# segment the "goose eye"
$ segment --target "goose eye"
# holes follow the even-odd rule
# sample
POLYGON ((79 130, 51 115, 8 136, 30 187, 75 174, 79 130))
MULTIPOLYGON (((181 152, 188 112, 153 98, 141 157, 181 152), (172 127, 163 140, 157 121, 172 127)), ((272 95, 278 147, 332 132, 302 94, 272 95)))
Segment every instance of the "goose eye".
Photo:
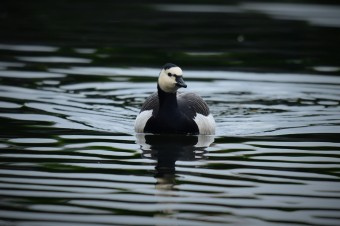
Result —
POLYGON ((168 73, 168 76, 171 77, 173 75, 170 73, 168 73))

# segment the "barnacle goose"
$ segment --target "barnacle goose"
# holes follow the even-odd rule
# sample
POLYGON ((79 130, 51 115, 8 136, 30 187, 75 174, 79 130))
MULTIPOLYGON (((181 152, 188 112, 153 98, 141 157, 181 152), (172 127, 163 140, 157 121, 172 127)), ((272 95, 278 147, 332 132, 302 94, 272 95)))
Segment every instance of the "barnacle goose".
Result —
POLYGON ((167 63, 163 67, 159 75, 157 87, 158 91, 149 96, 143 104, 140 112, 135 121, 135 133, 142 133, 167 134, 194 134, 211 135, 215 133, 215 121, 209 110, 208 106, 201 97, 193 93, 177 93, 178 88, 187 87, 183 79, 181 68, 171 63, 167 63))

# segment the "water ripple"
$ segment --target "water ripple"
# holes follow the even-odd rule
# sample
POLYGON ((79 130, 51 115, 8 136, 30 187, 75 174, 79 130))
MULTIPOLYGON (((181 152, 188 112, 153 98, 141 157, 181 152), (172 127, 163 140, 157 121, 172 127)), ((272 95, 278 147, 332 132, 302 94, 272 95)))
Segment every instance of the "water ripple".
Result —
MULTIPOLYGON (((217 122, 217 136, 178 136, 135 135, 133 131, 134 119, 146 97, 156 90, 155 85, 158 69, 150 68, 116 68, 96 67, 74 66, 79 56, 71 59, 70 66, 47 68, 47 72, 21 71, 17 69, 26 65, 7 64, 11 69, 1 71, 3 82, 0 87, 0 117, 3 134, 0 138, 1 157, 0 178, 0 191, 3 197, 0 213, 4 226, 13 221, 18 225, 163 225, 288 225, 337 225, 339 212, 340 160, 338 136, 340 119, 339 78, 330 76, 287 74, 267 74, 214 71, 186 71, 185 77, 189 86, 185 91, 198 93, 207 101, 217 122), (21 78, 25 78, 22 83, 15 82, 21 78)), ((43 63, 38 56, 29 62, 33 64, 43 63)), ((87 52, 78 54, 91 54, 94 50, 87 52)))

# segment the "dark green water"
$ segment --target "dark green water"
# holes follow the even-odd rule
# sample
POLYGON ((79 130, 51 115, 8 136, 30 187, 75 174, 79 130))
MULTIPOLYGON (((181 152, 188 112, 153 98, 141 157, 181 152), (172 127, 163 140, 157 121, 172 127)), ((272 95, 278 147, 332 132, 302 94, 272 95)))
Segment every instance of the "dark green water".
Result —
POLYGON ((118 4, 113 1, 5 1, 0 9, 0 158, 0 225, 208 225, 275 225, 339 225, 340 207, 340 56, 340 6, 328 0, 328 5, 318 5, 307 2, 243 2, 237 1, 181 4, 171 3, 118 4), (217 124, 216 136, 178 136, 136 135, 133 130, 134 120, 144 99, 155 91, 157 77, 161 66, 168 61, 182 66, 188 89, 182 90, 199 93, 208 102, 217 124))

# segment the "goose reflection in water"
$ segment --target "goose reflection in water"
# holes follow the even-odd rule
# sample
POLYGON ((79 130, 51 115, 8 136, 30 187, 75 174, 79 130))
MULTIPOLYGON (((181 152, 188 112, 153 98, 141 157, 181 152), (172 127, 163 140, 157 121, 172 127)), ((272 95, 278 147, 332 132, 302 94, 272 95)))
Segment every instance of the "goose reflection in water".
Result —
POLYGON ((214 141, 214 136, 208 135, 187 136, 181 135, 161 135, 141 134, 137 134, 137 143, 141 145, 142 154, 143 158, 153 159, 157 161, 155 168, 155 177, 157 181, 155 186, 158 192, 155 195, 159 197, 166 197, 166 199, 160 199, 159 203, 163 206, 159 214, 154 215, 154 218, 158 219, 160 223, 164 220, 172 220, 177 219, 176 215, 178 211, 172 207, 173 201, 164 201, 169 197, 177 196, 173 192, 176 181, 176 160, 185 161, 193 161, 202 159, 206 150, 214 141))
POLYGON ((176 170, 175 166, 177 160, 184 161, 192 161, 199 160, 203 158, 207 148, 214 142, 214 136, 208 135, 185 136, 181 135, 163 135, 141 134, 137 134, 137 143, 141 146, 142 154, 144 158, 153 159, 157 161, 155 169, 155 176, 157 179, 157 184, 156 186, 160 188, 164 186, 167 187, 172 187, 175 183, 175 176, 176 170))

